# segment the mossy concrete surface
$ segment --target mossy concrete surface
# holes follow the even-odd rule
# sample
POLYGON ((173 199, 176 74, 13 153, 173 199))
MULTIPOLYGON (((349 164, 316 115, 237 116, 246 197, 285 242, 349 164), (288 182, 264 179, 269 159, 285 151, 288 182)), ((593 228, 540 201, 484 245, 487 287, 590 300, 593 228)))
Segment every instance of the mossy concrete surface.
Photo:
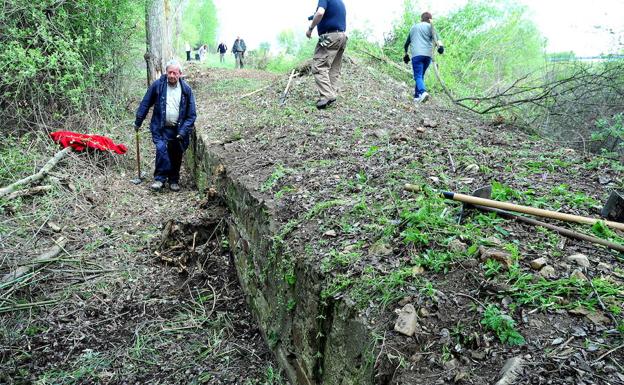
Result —
POLYGON ((368 384, 373 382, 373 354, 374 338, 365 321, 359 317, 353 306, 341 300, 323 299, 324 277, 318 266, 306 262, 305 258, 286 254, 279 245, 280 224, 276 220, 275 209, 255 191, 236 178, 232 178, 227 171, 227 159, 222 158, 219 146, 211 146, 209 139, 202 132, 194 133, 192 145, 187 153, 187 164, 200 190, 206 193, 211 187, 215 189, 230 211, 228 242, 232 251, 239 279, 250 307, 257 320, 266 342, 273 351, 292 384, 311 385, 315 384, 342 385, 368 384))

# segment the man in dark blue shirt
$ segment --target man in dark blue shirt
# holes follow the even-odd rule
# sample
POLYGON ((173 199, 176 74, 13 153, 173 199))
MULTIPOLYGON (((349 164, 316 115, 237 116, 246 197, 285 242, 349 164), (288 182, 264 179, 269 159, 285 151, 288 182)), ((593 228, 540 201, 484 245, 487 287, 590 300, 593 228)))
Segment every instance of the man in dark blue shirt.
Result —
POLYGON ((316 26, 319 38, 315 51, 313 59, 312 69, 320 96, 316 104, 318 109, 323 109, 335 102, 337 97, 342 60, 343 54, 347 44, 346 27, 346 9, 342 0, 318 0, 317 11, 313 17, 312 22, 306 33, 307 38, 311 38, 312 32, 316 26))

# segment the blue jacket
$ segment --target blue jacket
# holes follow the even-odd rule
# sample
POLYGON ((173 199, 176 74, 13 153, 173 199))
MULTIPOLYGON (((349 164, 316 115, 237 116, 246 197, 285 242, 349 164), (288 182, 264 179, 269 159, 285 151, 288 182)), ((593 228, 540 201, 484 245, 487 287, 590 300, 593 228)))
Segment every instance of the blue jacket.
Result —
MULTIPOLYGON (((154 141, 166 140, 164 133, 164 128, 166 119, 167 81, 167 76, 163 75, 151 85, 147 91, 136 113, 135 127, 140 127, 147 115, 150 108, 154 106, 150 125, 150 129, 154 141)), ((183 79, 179 79, 179 83, 182 88, 180 104, 180 113, 177 125, 177 134, 181 136, 184 149, 188 147, 191 133, 194 127, 194 123, 196 119, 196 114, 195 99, 191 88, 183 79)))

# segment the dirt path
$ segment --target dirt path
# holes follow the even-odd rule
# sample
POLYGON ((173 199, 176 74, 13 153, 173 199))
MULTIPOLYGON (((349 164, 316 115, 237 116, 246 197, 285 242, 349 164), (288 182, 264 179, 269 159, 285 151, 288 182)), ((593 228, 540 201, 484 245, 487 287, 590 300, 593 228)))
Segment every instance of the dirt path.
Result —
MULTIPOLYGON (((20 200, 4 205, 0 219, 0 278, 55 245, 54 240, 64 236, 68 242, 57 258, 37 265, 25 276, 3 282, 0 289, 0 384, 282 384, 281 377, 248 311, 229 257, 227 240, 222 234, 226 218, 224 210, 201 199, 187 175, 183 175, 181 193, 149 191, 149 180, 137 187, 128 182, 134 172, 133 152, 124 157, 75 154, 56 168, 55 191, 45 196, 20 200)), ((153 152, 149 135, 142 133, 143 168, 151 173, 153 152)), ((50 145, 38 144, 44 154, 55 150, 50 145)), ((127 143, 133 143, 130 133, 121 132, 127 143)))

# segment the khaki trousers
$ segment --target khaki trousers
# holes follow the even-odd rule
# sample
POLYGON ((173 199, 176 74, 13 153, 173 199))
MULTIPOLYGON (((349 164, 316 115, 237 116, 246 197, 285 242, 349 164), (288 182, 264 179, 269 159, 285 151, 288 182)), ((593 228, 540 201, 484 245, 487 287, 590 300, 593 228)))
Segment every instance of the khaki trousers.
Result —
POLYGON ((235 55, 236 68, 241 68, 241 70, 244 66, 244 59, 243 55, 245 55, 241 52, 236 52, 235 55))
POLYGON ((321 35, 315 49, 312 66, 312 70, 321 98, 330 100, 336 98, 339 86, 340 74, 343 54, 346 47, 348 38, 344 32, 333 32, 321 35))

